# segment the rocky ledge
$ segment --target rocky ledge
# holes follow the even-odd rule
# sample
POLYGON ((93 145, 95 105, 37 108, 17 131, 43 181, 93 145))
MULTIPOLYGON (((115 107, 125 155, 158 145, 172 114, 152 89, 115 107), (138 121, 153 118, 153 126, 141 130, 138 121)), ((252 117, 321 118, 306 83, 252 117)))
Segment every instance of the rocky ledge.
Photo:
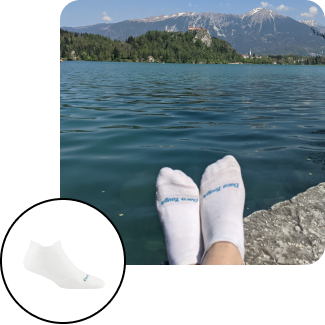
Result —
POLYGON ((275 204, 268 210, 261 210, 253 213, 244 219, 245 239, 245 265, 279 265, 310 264, 316 262, 323 255, 325 246, 325 181, 288 200, 275 204))
POLYGON ((190 33, 195 33, 195 38, 194 36, 193 42, 195 43, 197 39, 200 39, 202 42, 203 43, 207 45, 207 47, 210 47, 212 43, 212 39, 210 33, 205 30, 196 30, 194 31, 187 31, 190 33))

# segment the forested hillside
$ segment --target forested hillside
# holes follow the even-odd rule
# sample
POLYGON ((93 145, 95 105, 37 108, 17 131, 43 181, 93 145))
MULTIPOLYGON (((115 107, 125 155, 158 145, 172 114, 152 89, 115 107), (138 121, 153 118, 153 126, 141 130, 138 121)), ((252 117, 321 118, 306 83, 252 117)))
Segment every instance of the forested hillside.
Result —
POLYGON ((81 34, 68 32, 60 29, 60 58, 66 59, 75 58, 71 54, 72 51, 75 51, 75 55, 78 59, 91 61, 106 60, 110 61, 113 57, 113 52, 114 48, 119 49, 119 56, 125 54, 130 51, 130 46, 117 40, 112 41, 110 38, 94 34, 86 34, 88 33, 81 34))
POLYGON ((257 64, 306 64, 308 65, 325 64, 325 57, 303 57, 296 55, 276 55, 262 56, 258 57, 253 54, 252 57, 244 58, 233 49, 229 43, 215 37, 211 37, 211 45, 207 46, 198 36, 195 32, 182 32, 150 31, 136 38, 131 36, 127 38, 125 42, 108 38, 97 34, 77 33, 70 32, 60 29, 60 57, 64 59, 91 61, 131 61, 148 62, 148 57, 152 56, 155 62, 176 63, 233 63, 235 62, 257 64))
POLYGON ((211 38, 212 41, 210 46, 208 46, 199 39, 201 38, 195 39, 196 33, 184 32, 168 32, 150 31, 145 34, 135 38, 131 36, 126 40, 128 44, 131 44, 134 55, 142 58, 146 58, 150 55, 159 60, 166 62, 175 62, 182 63, 193 62, 197 63, 201 62, 208 63, 235 62, 241 59, 241 55, 234 50, 229 43, 214 37, 211 38))
POLYGON ((222 63, 242 61, 242 56, 233 49, 229 43, 214 37, 209 47, 198 38, 194 40, 196 33, 170 32, 150 31, 140 36, 135 38, 131 36, 123 42, 98 35, 90 34, 81 34, 68 32, 60 29, 60 56, 65 59, 69 59, 72 51, 75 51, 73 58, 77 57, 78 59, 92 61, 122 61, 127 60, 138 61, 146 61, 148 56, 152 56, 156 62, 177 63, 197 63, 201 62, 206 63, 222 63))

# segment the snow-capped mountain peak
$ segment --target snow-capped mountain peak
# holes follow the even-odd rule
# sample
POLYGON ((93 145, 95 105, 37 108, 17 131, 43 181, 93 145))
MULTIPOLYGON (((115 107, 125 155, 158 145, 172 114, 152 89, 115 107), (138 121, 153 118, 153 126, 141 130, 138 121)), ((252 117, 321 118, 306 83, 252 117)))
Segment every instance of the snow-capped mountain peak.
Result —
POLYGON ((300 20, 299 22, 309 26, 311 27, 315 27, 319 32, 324 33, 325 33, 325 26, 324 26, 312 19, 308 20, 300 20))
POLYGON ((181 13, 170 14, 172 15, 167 15, 153 16, 147 17, 143 19, 133 19, 129 21, 147 22, 146 23, 161 21, 168 19, 174 18, 175 19, 181 17, 181 16, 186 17, 186 16, 190 17, 194 15, 197 15, 197 13, 193 12, 179 12, 181 13))
POLYGON ((260 11, 261 10, 263 10, 263 8, 256 8, 249 12, 250 15, 252 15, 260 11))
POLYGON ((309 20, 302 20, 298 21, 300 22, 313 27, 313 26, 317 27, 319 26, 323 26, 314 20, 312 19, 309 20))
POLYGON ((256 8, 251 11, 242 15, 242 18, 249 17, 250 17, 254 16, 254 18, 258 17, 265 18, 274 18, 275 16, 279 17, 280 16, 285 17, 272 10, 265 8, 256 8))

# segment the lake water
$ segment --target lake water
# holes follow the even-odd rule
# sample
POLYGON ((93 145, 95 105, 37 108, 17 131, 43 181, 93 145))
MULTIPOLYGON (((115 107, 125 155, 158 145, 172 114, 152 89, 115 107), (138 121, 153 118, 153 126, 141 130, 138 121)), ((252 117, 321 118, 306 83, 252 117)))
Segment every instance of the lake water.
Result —
POLYGON ((155 206, 155 182, 159 170, 166 166, 184 171, 199 186, 202 174, 208 165, 228 154, 235 156, 241 166, 246 192, 245 217, 257 210, 270 208, 273 204, 287 199, 325 180, 325 66, 192 65, 91 62, 62 62, 61 67, 61 197, 73 198, 88 202, 104 212, 114 223, 122 236, 126 251, 127 264, 158 264, 166 259, 164 239, 155 206))

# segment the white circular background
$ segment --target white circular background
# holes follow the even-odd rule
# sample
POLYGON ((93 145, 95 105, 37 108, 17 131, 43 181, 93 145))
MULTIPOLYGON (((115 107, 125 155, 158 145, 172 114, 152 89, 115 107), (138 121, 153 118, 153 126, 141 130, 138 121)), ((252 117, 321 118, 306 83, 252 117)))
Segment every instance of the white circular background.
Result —
POLYGON ((91 316, 107 304, 114 295, 122 280, 124 268, 124 253, 122 244, 118 234, 109 220, 102 214, 95 209, 85 204, 69 200, 57 200, 41 204, 26 212, 14 225, 8 235, 4 245, 2 262, 4 277, 10 291, 19 304, 34 315, 50 321, 63 322, 69 322, 78 320, 91 316), (63 289, 50 280, 25 269, 23 265, 23 259, 29 247, 30 239, 44 246, 50 246, 60 239, 63 249, 75 266, 86 273, 100 278, 106 283, 103 289, 63 289))

